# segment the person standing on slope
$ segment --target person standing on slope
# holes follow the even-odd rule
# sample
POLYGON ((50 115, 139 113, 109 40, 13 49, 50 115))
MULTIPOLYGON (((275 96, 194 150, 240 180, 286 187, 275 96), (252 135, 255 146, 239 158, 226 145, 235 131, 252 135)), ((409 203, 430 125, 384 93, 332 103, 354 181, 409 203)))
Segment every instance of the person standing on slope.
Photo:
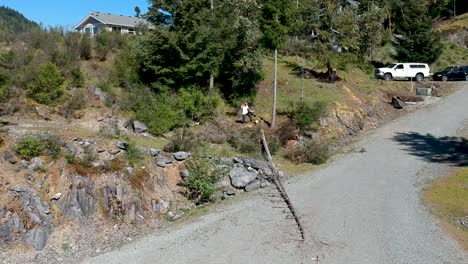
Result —
POLYGON ((254 112, 250 110, 247 102, 243 102, 241 106, 242 122, 244 125, 245 121, 245 117, 248 116, 251 123, 252 119, 252 112, 254 112))

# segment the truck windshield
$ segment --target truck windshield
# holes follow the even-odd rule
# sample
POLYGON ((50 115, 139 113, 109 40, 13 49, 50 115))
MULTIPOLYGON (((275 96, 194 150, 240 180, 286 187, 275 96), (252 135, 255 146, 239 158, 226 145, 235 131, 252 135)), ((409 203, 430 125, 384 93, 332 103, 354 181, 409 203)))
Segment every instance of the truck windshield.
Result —
POLYGON ((443 71, 448 71, 449 72, 455 69, 455 67, 448 67, 443 71))
POLYGON ((393 68, 397 65, 395 64, 391 64, 386 67, 388 68, 393 68))

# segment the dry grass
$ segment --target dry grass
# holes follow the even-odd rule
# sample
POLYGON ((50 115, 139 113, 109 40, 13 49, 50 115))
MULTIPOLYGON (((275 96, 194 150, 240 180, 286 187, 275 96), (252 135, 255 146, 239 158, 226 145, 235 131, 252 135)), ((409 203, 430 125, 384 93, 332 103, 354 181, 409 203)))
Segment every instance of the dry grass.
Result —
POLYGON ((441 24, 436 30, 437 32, 446 33, 455 33, 464 30, 468 29, 468 12, 464 14, 456 17, 441 24))
POLYGON ((463 229, 453 223, 453 218, 462 217, 468 217, 468 168, 464 168, 445 178, 435 180, 429 189, 424 190, 424 199, 430 206, 432 211, 437 217, 441 219, 444 224, 442 225, 457 239, 458 239, 464 248, 468 250, 468 229, 463 229))

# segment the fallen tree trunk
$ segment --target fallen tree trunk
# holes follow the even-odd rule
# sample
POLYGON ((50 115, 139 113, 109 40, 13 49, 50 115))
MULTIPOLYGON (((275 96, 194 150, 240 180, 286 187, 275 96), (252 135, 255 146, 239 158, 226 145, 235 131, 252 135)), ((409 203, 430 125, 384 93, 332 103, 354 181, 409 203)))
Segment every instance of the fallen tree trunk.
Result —
POLYGON ((265 136, 263 129, 261 129, 261 135, 262 141, 265 151, 267 155, 267 159, 269 163, 269 165, 273 173, 271 177, 273 182, 278 190, 283 199, 287 205, 291 213, 295 220, 297 226, 301 235, 301 239, 305 241, 305 236, 303 226, 289 197, 286 190, 283 185, 280 178, 279 177, 279 173, 275 166, 274 165, 272 159, 265 136))

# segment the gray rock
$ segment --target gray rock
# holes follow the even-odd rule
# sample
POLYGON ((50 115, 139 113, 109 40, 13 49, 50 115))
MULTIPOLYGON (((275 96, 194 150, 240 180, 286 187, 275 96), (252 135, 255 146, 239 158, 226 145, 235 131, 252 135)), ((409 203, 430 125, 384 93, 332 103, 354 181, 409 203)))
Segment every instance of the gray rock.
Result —
POLYGON ((41 107, 36 107, 35 110, 36 110, 36 114, 43 119, 49 121, 47 120, 51 120, 50 112, 45 108, 41 107))
POLYGON ((216 183, 215 187, 218 189, 221 188, 231 186, 231 181, 229 175, 225 175, 220 181, 216 183))
POLYGON ((189 171, 186 169, 184 169, 179 172, 179 173, 182 178, 187 178, 189 175, 189 171))
POLYGON ((245 168, 246 167, 240 166, 234 166, 229 173, 229 176, 231 180, 231 183, 234 187, 239 188, 243 188, 253 181, 253 180, 257 178, 257 172, 255 171, 250 171, 245 168))
POLYGON ((5 150, 4 152, 3 150, 2 156, 4 161, 7 161, 11 159, 12 157, 12 155, 9 151, 5 150))
POLYGON ((234 165, 234 163, 233 159, 222 157, 218 159, 217 162, 220 165, 225 165, 230 166, 234 165))
POLYGON ((259 180, 256 180, 252 182, 245 187, 245 191, 249 192, 252 191, 256 190, 261 188, 261 184, 259 180))
POLYGON ((49 228, 36 226, 32 229, 26 234, 26 243, 30 244, 33 248, 37 250, 41 250, 45 247, 50 234, 50 230, 49 228))
POLYGON ((168 164, 172 164, 174 161, 174 157, 158 156, 157 155, 156 160, 157 163, 162 162, 167 165, 168 164))
POLYGON ((178 151, 180 152, 173 153, 174 158, 178 161, 182 161, 187 159, 189 157, 189 153, 182 151, 178 151))
POLYGON ((19 163, 20 168, 25 169, 27 169, 29 165, 28 161, 24 160, 21 160, 19 163))
POLYGON ((161 204, 157 203, 157 201, 153 199, 152 201, 151 199, 152 211, 155 212, 159 212, 160 210, 160 205, 161 204))
POLYGON ((133 120, 133 129, 135 133, 144 133, 148 131, 148 129, 144 123, 140 121, 135 120, 134 122, 133 120))
POLYGON ((108 97, 107 93, 103 92, 100 88, 96 87, 93 87, 94 93, 101 102, 106 102, 108 99, 108 97))
POLYGON ((158 166, 162 168, 165 168, 167 166, 165 162, 162 161, 158 161, 157 163, 157 167, 158 166))
POLYGON ((105 152, 105 149, 101 147, 99 147, 96 151, 97 153, 101 153, 105 152))
POLYGON ((153 156, 158 156, 161 152, 162 151, 158 149, 150 148, 148 151, 149 154, 153 156))
POLYGON ((126 167, 125 170, 126 173, 130 175, 134 173, 134 171, 133 167, 126 167))
POLYGON ((36 180, 36 176, 32 173, 28 173, 28 180, 31 182, 35 182, 36 180))
POLYGON ((228 196, 232 196, 236 194, 237 193, 233 190, 227 189, 228 190, 223 190, 223 194, 227 195, 228 196))
POLYGON ((67 151, 73 155, 77 155, 78 154, 78 150, 76 146, 74 145, 76 144, 70 143, 68 144, 67 144, 65 148, 66 148, 67 151))
POLYGON ((44 161, 40 158, 38 157, 36 157, 32 159, 30 165, 29 163, 28 169, 32 171, 35 171, 42 167, 44 165, 44 161))
POLYGON ((96 207, 96 200, 92 192, 92 185, 90 181, 80 176, 71 174, 69 177, 71 181, 70 190, 64 197, 59 200, 57 204, 60 210, 61 209, 63 214, 73 219, 78 221, 82 221, 86 219, 91 216, 94 211, 96 207))
POLYGON ((115 149, 113 150, 109 150, 108 152, 112 155, 116 155, 121 152, 120 151, 119 149, 115 149))
POLYGON ((15 212, 11 215, 11 219, 10 220, 13 225, 13 226, 17 233, 23 231, 24 227, 24 223, 23 222, 16 212, 15 212))
POLYGON ((123 201, 124 191, 124 187, 120 185, 119 184, 116 188, 116 197, 118 201, 123 201))
POLYGON ((23 222, 16 212, 15 211, 12 215, 11 220, 12 223, 14 228, 17 232, 19 232, 23 231, 24 227, 24 223, 23 222))
POLYGON ((236 163, 244 164, 243 163, 243 159, 237 156, 233 158, 233 162, 236 163))
POLYGON ((126 142, 118 142, 116 146, 120 149, 123 150, 127 150, 128 148, 128 143, 126 142))

